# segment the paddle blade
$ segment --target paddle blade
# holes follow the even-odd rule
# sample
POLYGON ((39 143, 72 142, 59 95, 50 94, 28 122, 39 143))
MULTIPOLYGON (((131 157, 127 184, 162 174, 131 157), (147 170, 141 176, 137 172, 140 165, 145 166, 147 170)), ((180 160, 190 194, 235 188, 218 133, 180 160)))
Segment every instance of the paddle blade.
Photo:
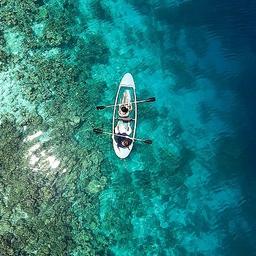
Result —
POLYGON ((157 99, 154 97, 150 97, 152 98, 149 98, 145 101, 148 102, 153 102, 157 99))
POLYGON ((98 110, 101 110, 105 108, 105 106, 96 106, 97 111, 98 110))
POLYGON ((93 128, 93 132, 97 133, 98 134, 102 133, 104 131, 101 129, 97 128, 93 128))
POLYGON ((154 142, 151 140, 144 140, 144 143, 148 144, 152 144, 154 142))

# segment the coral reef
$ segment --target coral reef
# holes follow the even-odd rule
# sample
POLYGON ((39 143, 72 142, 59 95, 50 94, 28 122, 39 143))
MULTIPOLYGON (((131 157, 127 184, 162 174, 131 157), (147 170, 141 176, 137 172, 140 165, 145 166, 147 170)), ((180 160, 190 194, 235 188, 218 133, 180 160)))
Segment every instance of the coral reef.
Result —
POLYGON ((10 58, 9 54, 7 53, 5 49, 6 43, 4 36, 4 31, 0 29, 0 72, 5 70, 7 65, 8 65, 8 62, 10 58))
POLYGON ((97 35, 88 34, 87 40, 80 38, 76 35, 80 28, 76 23, 74 14, 77 10, 72 1, 64 1, 59 5, 36 0, 28 0, 6 1, 2 0, 0 4, 0 23, 1 27, 0 36, 0 71, 8 70, 4 77, 9 75, 8 79, 12 81, 11 86, 4 88, 4 93, 8 94, 10 107, 5 107, 0 116, 0 194, 0 249, 1 255, 97 255, 106 255, 108 242, 99 232, 99 222, 98 215, 99 208, 98 195, 105 186, 107 181, 100 171, 102 156, 94 147, 95 140, 91 138, 85 145, 80 145, 75 138, 75 134, 81 125, 90 125, 95 116, 90 115, 91 121, 86 119, 92 107, 92 100, 100 95, 97 91, 101 82, 95 83, 91 78, 91 66, 96 63, 106 63, 108 59, 108 52, 101 37, 97 35), (18 51, 5 47, 18 43, 18 51), (14 107, 18 100, 23 103, 14 107), (14 111, 15 115, 10 115, 10 110, 14 111), (94 88, 88 92, 89 86, 94 88), (17 40, 12 44, 11 39, 17 40), (19 88, 15 94, 15 88, 19 88))
POLYGON ((0 8, 1 6, 0 13, 0 21, 1 27, 13 27, 13 26, 17 27, 22 31, 26 32, 30 27, 35 19, 38 11, 38 7, 37 1, 33 0, 23 0, 25 1, 19 0, 18 1, 12 0, 7 0, 9 1, 2 0, 1 3, 0 8))
POLYGON ((3 49, 0 49, 0 71, 3 71, 6 66, 8 62, 9 56, 3 49))
MULTIPOLYGON (((50 166, 45 164, 47 157, 43 157, 38 148, 34 153, 38 156, 41 156, 36 165, 31 166, 29 157, 32 150, 31 148, 39 142, 33 142, 23 143, 28 135, 21 130, 17 129, 18 126, 12 116, 1 120, 0 154, 1 172, 1 221, 0 219, 1 226, 0 230, 1 240, 0 248, 2 255, 16 255, 19 253, 31 255, 68 255, 73 249, 77 251, 80 246, 80 252, 90 255, 95 255, 96 250, 102 250, 100 245, 95 240, 94 235, 98 224, 97 215, 97 195, 106 184, 106 180, 100 173, 97 164, 101 161, 98 156, 88 159, 88 152, 74 144, 69 136, 63 136, 58 138, 54 137, 54 141, 42 142, 41 149, 50 148, 53 146, 61 151, 55 153, 55 157, 60 160, 61 164, 59 168, 54 172, 50 166), (86 212, 86 216, 81 216, 81 209, 86 212), (63 169, 70 170, 63 174, 63 169), (84 184, 82 188, 80 184, 84 184)), ((38 122, 33 122, 34 126, 38 126, 38 122)), ((27 121, 26 125, 30 125, 27 121)))

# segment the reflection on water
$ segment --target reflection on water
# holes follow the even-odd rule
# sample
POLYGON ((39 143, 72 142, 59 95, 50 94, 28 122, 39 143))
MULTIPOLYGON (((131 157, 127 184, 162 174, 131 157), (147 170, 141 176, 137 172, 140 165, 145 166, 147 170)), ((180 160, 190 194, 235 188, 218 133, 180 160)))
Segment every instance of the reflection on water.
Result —
POLYGON ((25 136, 24 142, 29 142, 29 146, 33 140, 37 139, 35 143, 36 144, 34 144, 28 148, 27 155, 28 160, 29 158, 29 163, 32 168, 33 171, 41 171, 45 169, 47 170, 49 167, 53 169, 55 169, 60 165, 60 161, 52 154, 53 149, 48 149, 47 151, 43 149, 43 143, 47 141, 45 137, 43 142, 40 141, 40 137, 43 135, 43 131, 39 131, 35 133, 26 137, 25 136))

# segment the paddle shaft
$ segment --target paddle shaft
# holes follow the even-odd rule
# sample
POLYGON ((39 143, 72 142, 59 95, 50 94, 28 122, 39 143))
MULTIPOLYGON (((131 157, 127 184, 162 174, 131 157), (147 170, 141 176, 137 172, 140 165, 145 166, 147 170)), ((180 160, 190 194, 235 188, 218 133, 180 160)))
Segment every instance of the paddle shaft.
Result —
MULTIPOLYGON (((138 104, 139 103, 150 102, 152 102, 148 100, 150 99, 144 99, 146 100, 142 100, 131 102, 128 103, 130 104, 134 104, 134 103, 138 104)), ((123 105, 123 103, 121 103, 117 104, 116 105, 114 104, 110 105, 100 106, 101 107, 107 108, 117 106, 123 105)))
MULTIPOLYGON (((114 136, 126 138, 133 139, 128 136, 122 135, 114 134, 114 136)), ((100 133, 108 135, 112 135, 112 133, 103 131, 100 132, 100 133)), ((138 141, 145 142, 146 140, 135 138, 132 140, 138 141)))
POLYGON ((127 117, 121 118, 123 117, 118 117, 114 119, 116 120, 120 120, 125 122, 136 121, 134 120, 136 119, 127 117))

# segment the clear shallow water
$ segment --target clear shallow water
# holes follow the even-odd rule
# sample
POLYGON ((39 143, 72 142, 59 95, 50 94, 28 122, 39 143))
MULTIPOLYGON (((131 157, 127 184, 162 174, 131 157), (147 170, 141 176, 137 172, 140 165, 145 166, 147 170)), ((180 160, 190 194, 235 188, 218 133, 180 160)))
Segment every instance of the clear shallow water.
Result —
MULTIPOLYGON (((39 18, 27 15, 30 5, 21 5, 21 16, 14 16, 13 27, 4 26, 5 30, 0 32, 0 40, 5 37, 6 43, 3 49, 11 54, 10 66, 21 70, 20 74, 11 76, 3 72, 0 77, 2 84, 0 114, 12 113, 18 121, 18 129, 14 128, 15 121, 2 124, 0 155, 1 161, 1 213, 4 217, 0 221, 1 248, 5 248, 4 255, 113 255, 255 255, 255 166, 255 78, 255 6, 254 2, 186 1, 106 1, 82 0, 74 2, 36 1, 39 18), (111 130, 111 111, 94 112, 95 105, 113 102, 119 81, 125 72, 132 72, 136 83, 138 98, 156 96, 157 100, 154 104, 139 105, 138 137, 153 139, 154 145, 137 144, 129 158, 121 162, 114 154, 110 138, 98 137, 90 132, 92 126, 111 130), (22 168, 25 161, 22 157, 25 151, 30 165, 20 170, 12 165, 17 161, 22 168), (20 114, 23 108, 36 116, 20 114), (15 158, 6 156, 16 150, 15 158), (22 73, 26 79, 23 85, 22 73), (31 134, 38 134, 32 140, 31 134), (27 96, 25 102, 21 95, 27 96)), ((3 19, 9 20, 8 5, 3 5, 1 12, 3 19)))

